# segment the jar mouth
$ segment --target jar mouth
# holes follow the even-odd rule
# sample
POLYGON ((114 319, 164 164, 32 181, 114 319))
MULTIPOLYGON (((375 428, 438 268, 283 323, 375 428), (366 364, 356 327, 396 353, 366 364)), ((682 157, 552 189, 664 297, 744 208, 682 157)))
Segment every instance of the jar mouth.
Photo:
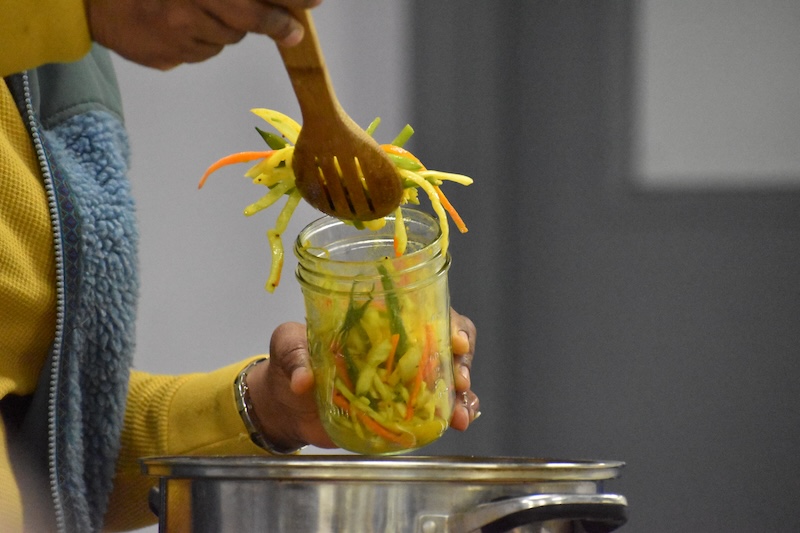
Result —
POLYGON ((401 207, 402 214, 409 238, 408 246, 412 249, 397 258, 393 253, 381 253, 376 250, 393 252, 395 215, 387 215, 384 227, 378 230, 358 229, 334 217, 324 216, 312 222, 301 231, 295 240, 294 249, 295 254, 300 261, 309 260, 323 264, 332 264, 371 265, 386 259, 401 259, 413 263, 418 256, 435 250, 440 252, 442 247, 442 233, 437 220, 430 215, 417 209, 401 207), (359 249, 375 252, 365 254, 363 259, 338 259, 344 251, 352 252, 359 249), (335 240, 324 237, 328 234, 340 234, 335 240), (324 241, 315 243, 315 239, 324 241))
POLYGON ((404 280, 404 289, 409 290, 427 285, 437 279, 449 269, 450 255, 442 252, 442 234, 437 219, 417 209, 402 208, 402 216, 407 230, 408 242, 407 252, 399 256, 394 255, 394 232, 396 217, 389 216, 384 227, 378 230, 358 229, 335 218, 327 216, 316 220, 302 230, 295 241, 294 252, 298 259, 296 276, 304 289, 331 294, 345 292, 382 293, 382 267, 393 277, 402 276, 404 280))

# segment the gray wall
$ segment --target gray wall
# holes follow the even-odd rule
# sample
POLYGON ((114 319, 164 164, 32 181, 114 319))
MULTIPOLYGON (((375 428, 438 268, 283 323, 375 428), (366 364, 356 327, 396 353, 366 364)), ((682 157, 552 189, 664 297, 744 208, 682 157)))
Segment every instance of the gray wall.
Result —
POLYGON ((580 0, 551 2, 416 1, 412 3, 415 15, 413 109, 418 132, 416 150, 430 166, 468 172, 477 179, 471 190, 453 191, 452 198, 471 229, 467 235, 453 238, 451 282, 454 306, 474 318, 480 330, 474 377, 485 414, 466 435, 451 434, 427 452, 579 458, 618 459, 628 462, 622 478, 606 487, 629 496, 631 518, 627 530, 647 532, 799 531, 800 401, 797 382, 800 375, 800 196, 796 188, 741 191, 645 191, 632 171, 637 3, 580 0))

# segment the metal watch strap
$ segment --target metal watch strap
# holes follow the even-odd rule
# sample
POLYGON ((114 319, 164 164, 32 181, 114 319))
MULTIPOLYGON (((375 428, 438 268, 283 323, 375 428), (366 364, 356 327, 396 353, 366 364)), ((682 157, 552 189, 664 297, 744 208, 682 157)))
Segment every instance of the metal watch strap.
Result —
POLYGON ((235 395, 238 411, 252 441, 258 446, 273 454, 282 455, 293 454, 303 448, 303 446, 295 448, 283 448, 275 446, 265 438, 260 428, 250 396, 249 389, 247 383, 247 377, 250 371, 259 363, 268 359, 268 357, 258 359, 253 361, 242 370, 236 379, 234 385, 235 395))

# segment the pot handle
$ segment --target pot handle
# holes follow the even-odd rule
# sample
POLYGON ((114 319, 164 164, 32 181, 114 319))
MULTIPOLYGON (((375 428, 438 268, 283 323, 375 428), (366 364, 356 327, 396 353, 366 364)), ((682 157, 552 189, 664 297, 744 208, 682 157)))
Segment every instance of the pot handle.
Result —
POLYGON ((587 533, 605 533, 613 531, 627 522, 627 501, 623 496, 612 494, 537 494, 499 500, 481 504, 466 512, 448 517, 448 531, 462 531, 486 533, 503 533, 523 525, 554 520, 579 522, 587 533))

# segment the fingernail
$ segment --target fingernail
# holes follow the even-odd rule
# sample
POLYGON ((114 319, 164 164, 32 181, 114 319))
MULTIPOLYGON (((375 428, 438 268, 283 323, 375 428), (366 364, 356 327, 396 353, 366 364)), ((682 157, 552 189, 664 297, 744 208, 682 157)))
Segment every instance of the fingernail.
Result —
POLYGON ((462 366, 459 368, 459 372, 464 379, 467 383, 467 386, 469 386, 471 380, 470 375, 470 370, 466 366, 462 366))
POLYGON ((294 46, 300 43, 302 40, 304 32, 302 26, 298 26, 290 31, 288 35, 282 39, 280 44, 287 47, 294 46))

